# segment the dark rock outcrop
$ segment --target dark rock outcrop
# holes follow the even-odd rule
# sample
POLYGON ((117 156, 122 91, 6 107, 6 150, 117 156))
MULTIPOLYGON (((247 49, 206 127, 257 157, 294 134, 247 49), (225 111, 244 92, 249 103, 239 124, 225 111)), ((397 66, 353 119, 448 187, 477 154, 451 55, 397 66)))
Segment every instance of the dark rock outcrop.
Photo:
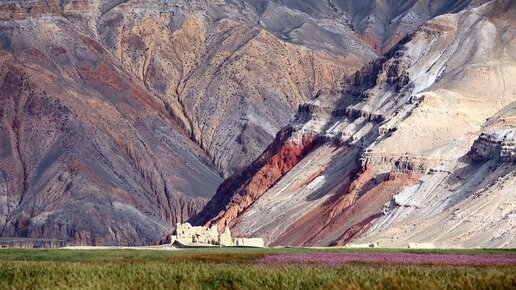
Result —
POLYGON ((474 160, 483 161, 494 159, 499 159, 510 162, 516 160, 516 130, 511 128, 509 129, 501 129, 489 132, 483 132, 475 142, 472 147, 469 153, 474 160))

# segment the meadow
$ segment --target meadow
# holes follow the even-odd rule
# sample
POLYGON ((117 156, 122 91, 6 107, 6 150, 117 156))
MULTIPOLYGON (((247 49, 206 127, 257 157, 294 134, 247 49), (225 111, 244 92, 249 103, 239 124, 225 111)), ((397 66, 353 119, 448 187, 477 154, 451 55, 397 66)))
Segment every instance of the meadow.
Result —
POLYGON ((159 251, 151 250, 42 250, 0 249, 0 289, 191 289, 516 289, 516 250, 422 250, 366 249, 248 249, 225 248, 217 249, 159 251))

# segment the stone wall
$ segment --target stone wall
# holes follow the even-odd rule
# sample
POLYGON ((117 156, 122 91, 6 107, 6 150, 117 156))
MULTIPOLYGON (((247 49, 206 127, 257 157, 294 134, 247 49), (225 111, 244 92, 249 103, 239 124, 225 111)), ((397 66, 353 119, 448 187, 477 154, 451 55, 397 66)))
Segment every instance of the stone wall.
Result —
POLYGON ((216 227, 212 227, 208 228, 201 226, 193 226, 188 223, 182 224, 177 222, 176 229, 176 235, 172 237, 172 241, 177 241, 183 244, 189 244, 193 243, 204 244, 218 244, 218 231, 216 227))
POLYGON ((67 242, 65 240, 49 239, 43 239, 21 238, 10 238, 0 237, 0 249, 3 248, 58 248, 66 246, 67 242))
POLYGON ((227 227, 219 234, 217 226, 212 226, 208 228, 203 226, 193 226, 188 223, 183 224, 179 223, 176 226, 176 235, 171 235, 171 244, 174 244, 176 241, 181 244, 186 245, 196 244, 205 245, 237 246, 256 247, 264 247, 264 241, 260 238, 239 238, 233 239, 230 229, 227 227))
POLYGON ((235 244, 236 246, 255 247, 264 247, 264 243, 263 239, 259 238, 236 238, 235 240, 235 244))

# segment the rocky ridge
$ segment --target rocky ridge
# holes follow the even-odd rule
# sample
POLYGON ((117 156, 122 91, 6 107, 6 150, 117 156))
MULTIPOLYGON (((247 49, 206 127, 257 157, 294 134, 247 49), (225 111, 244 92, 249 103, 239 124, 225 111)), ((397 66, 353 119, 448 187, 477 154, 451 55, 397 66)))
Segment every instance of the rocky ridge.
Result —
POLYGON ((1 114, 0 139, 3 143, 0 157, 0 235, 4 237, 57 238, 76 244, 122 244, 137 245, 154 243, 173 228, 170 223, 186 219, 199 210, 210 196, 210 191, 220 183, 221 177, 211 166, 208 158, 169 115, 165 108, 154 96, 117 66, 109 52, 87 35, 64 22, 41 20, 26 22, 3 23, 3 40, 8 42, 8 48, 2 49, 0 58, 1 114), (205 183, 197 183, 197 179, 203 179, 205 183), (51 29, 54 35, 46 34, 51 29))
MULTIPOLYGON (((288 122, 298 104, 306 101, 324 87, 331 87, 341 76, 353 71, 368 59, 375 57, 375 53, 359 40, 347 26, 338 26, 338 36, 327 32, 317 41, 307 38, 313 30, 327 31, 300 10, 284 8, 279 16, 273 6, 261 8, 245 2, 205 1, 53 1, 1 1, 0 6, 1 88, 0 235, 4 237, 59 238, 74 244, 120 244, 133 245, 154 243, 173 230, 173 224, 187 219, 201 208, 211 196, 221 180, 220 175, 228 175, 253 160, 273 138, 277 131, 288 122), (307 32, 296 35, 286 27, 306 23, 307 32), (278 16, 291 18, 295 23, 278 21, 278 16)), ((326 17, 322 13, 318 19, 323 22, 326 17)))
POLYGON ((219 190, 207 208, 219 215, 207 220, 202 212, 197 221, 231 227, 238 234, 264 237, 270 245, 323 245, 377 242, 385 246, 400 246, 410 242, 432 242, 440 246, 454 246, 509 247, 514 244, 514 218, 511 212, 514 208, 514 166, 511 161, 514 124, 510 123, 515 113, 513 105, 516 100, 515 87, 508 81, 514 73, 514 44, 511 28, 514 24, 515 6, 509 1, 493 1, 456 14, 447 14, 429 21, 391 50, 344 82, 340 90, 326 92, 301 107, 297 117, 290 125, 294 132, 286 141, 276 141, 274 148, 302 143, 304 136, 320 136, 327 140, 313 149, 284 175, 257 196, 247 184, 257 176, 242 175, 233 177, 242 188, 237 191, 238 200, 249 200, 236 210, 233 197, 226 203, 228 192, 219 190), (502 128, 496 133, 485 133, 475 142, 501 113, 505 116, 496 125, 502 128), (460 218, 463 206, 476 217, 460 218), (490 160, 477 163, 478 156, 488 156, 490 160))
POLYGON ((475 142, 472 147, 470 153, 473 159, 480 161, 485 161, 496 158, 499 158, 503 161, 516 161, 516 139, 515 135, 516 131, 515 129, 503 129, 489 132, 483 132, 475 142))

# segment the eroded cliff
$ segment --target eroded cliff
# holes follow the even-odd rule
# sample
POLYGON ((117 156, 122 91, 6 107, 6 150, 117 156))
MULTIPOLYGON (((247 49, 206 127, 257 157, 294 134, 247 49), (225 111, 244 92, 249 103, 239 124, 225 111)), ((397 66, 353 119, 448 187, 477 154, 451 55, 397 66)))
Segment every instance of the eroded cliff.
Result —
POLYGON ((315 148, 239 214, 235 216, 222 206, 210 223, 224 221, 237 234, 264 237, 269 245, 339 245, 352 242, 379 242, 384 246, 403 246, 410 242, 430 242, 447 247, 514 247, 514 228, 515 182, 513 158, 514 152, 514 104, 516 96, 513 79, 515 67, 514 16, 515 4, 510 1, 493 1, 458 13, 444 15, 427 22, 384 55, 343 82, 341 89, 326 91, 301 107, 296 118, 290 126, 296 132, 282 144, 300 140, 305 136, 319 136, 326 140, 315 148))

